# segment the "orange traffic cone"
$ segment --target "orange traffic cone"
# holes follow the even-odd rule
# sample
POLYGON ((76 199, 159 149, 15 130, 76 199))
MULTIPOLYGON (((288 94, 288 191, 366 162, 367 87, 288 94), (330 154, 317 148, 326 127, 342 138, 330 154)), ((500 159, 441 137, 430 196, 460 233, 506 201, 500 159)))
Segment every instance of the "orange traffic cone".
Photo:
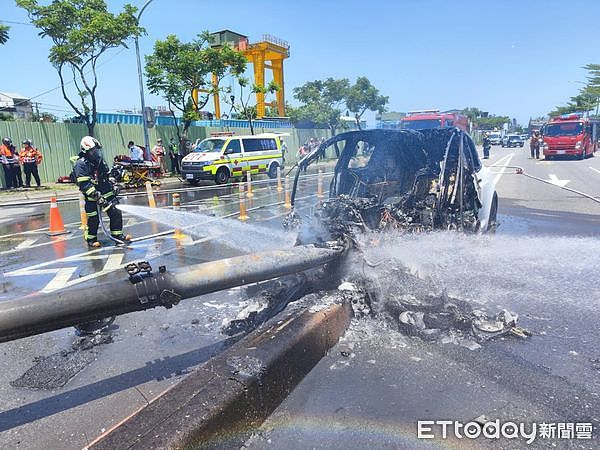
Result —
POLYGON ((59 209, 58 209, 56 197, 52 197, 50 207, 50 223, 49 228, 48 235, 53 236, 62 234, 69 233, 65 228, 59 209))

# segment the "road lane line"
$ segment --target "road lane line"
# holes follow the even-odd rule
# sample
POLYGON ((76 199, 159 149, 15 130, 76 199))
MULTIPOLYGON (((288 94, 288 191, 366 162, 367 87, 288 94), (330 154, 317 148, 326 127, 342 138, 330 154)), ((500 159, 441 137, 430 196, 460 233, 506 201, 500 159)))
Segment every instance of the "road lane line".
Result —
POLYGON ((27 248, 28 248, 33 244, 39 240, 39 238, 28 238, 30 239, 25 239, 25 240, 17 245, 14 249, 15 250, 21 250, 27 248))
POLYGON ((600 174, 600 170, 597 169, 593 167, 589 166, 590 169, 600 174))
POLYGON ((48 293, 62 288, 67 285, 69 280, 77 270, 77 267, 65 267, 58 270, 55 276, 41 291, 43 293, 48 293))
POLYGON ((515 154, 516 153, 512 153, 506 156, 506 162, 499 166, 493 166, 496 167, 500 167, 501 171, 498 173, 494 179, 493 184, 495 186, 497 185, 500 179, 507 169, 506 168, 510 163, 515 154))

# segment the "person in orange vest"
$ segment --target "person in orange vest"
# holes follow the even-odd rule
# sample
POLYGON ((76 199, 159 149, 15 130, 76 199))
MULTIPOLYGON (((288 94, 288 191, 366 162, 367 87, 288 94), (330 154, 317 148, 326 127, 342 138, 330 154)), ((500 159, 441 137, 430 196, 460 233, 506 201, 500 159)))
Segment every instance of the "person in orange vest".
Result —
POLYGON ((3 167, 7 189, 13 189, 19 187, 18 179, 16 169, 20 170, 18 156, 10 138, 6 137, 2 141, 2 145, 0 145, 0 162, 3 167))
POLYGON ((19 159, 23 167, 25 174, 25 188, 31 188, 31 180, 32 174, 36 182, 37 187, 41 187, 41 183, 38 171, 38 166, 42 160, 42 153, 33 146, 31 140, 27 139, 22 142, 23 147, 19 153, 19 159))

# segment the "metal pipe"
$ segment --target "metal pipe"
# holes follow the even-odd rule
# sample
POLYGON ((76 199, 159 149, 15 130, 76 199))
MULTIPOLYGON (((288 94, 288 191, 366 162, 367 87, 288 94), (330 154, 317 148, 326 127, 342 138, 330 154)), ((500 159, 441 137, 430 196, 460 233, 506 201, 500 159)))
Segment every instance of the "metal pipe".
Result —
POLYGON ((31 296, 0 302, 0 343, 76 325, 80 323, 162 306, 169 308, 183 299, 270 279, 303 271, 332 262, 341 257, 343 249, 336 250, 306 246, 298 246, 288 250, 272 251, 234 257, 195 265, 169 272, 162 268, 148 276, 130 279, 126 278, 89 287, 65 290, 54 293, 31 296))

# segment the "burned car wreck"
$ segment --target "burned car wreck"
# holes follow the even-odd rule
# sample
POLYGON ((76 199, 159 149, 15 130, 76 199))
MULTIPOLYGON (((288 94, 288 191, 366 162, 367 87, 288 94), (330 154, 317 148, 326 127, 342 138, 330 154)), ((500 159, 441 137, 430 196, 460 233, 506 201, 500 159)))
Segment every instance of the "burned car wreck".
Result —
POLYGON ((338 269, 316 270, 302 279, 287 279, 275 286, 267 284, 256 290, 246 290, 248 307, 223 327, 223 332, 230 335, 254 328, 290 303, 302 304, 309 308, 330 302, 351 302, 356 318, 378 318, 391 325, 403 334, 429 341, 450 342, 473 349, 489 340, 509 335, 527 337, 529 332, 517 326, 517 315, 508 311, 489 312, 481 305, 450 296, 432 286, 431 281, 417 277, 397 259, 389 258, 374 262, 369 260, 376 248, 387 248, 399 244, 398 235, 437 230, 453 230, 471 233, 495 231, 498 203, 493 177, 479 160, 474 143, 468 135, 458 128, 417 130, 372 130, 347 132, 329 139, 299 162, 292 192, 292 204, 297 195, 299 175, 311 164, 325 157, 337 156, 333 177, 329 186, 329 198, 304 217, 294 210, 284 219, 284 226, 298 231, 297 244, 346 249, 349 255, 338 269))
MULTIPOLYGON (((410 232, 438 230, 456 230, 468 232, 485 232, 495 230, 498 201, 491 175, 479 160, 474 143, 466 133, 456 128, 417 130, 371 130, 347 132, 334 136, 300 161, 292 192, 292 205, 296 195, 299 173, 315 162, 329 154, 339 154, 329 189, 329 198, 317 211, 317 220, 311 219, 301 234, 299 242, 323 242, 350 238, 358 232, 392 229, 410 232)), ((299 225, 302 221, 297 214, 292 213, 285 223, 289 226, 299 225)))

